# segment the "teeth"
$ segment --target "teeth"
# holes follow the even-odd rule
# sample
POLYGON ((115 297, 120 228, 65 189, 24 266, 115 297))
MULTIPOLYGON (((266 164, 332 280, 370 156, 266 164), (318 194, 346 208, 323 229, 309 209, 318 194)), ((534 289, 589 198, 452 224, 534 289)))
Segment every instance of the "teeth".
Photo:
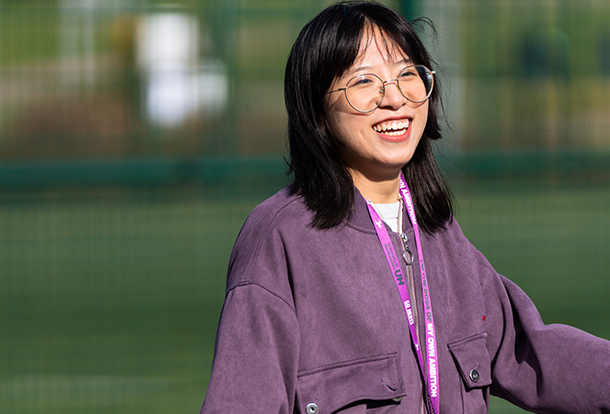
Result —
POLYGON ((399 131, 401 132, 410 126, 410 120, 406 120, 404 121, 393 121, 385 123, 378 124, 373 127, 374 131, 379 132, 388 132, 389 135, 400 135, 394 132, 399 131))
POLYGON ((387 131, 386 130, 385 135, 392 136, 398 136, 403 134, 404 132, 404 130, 399 130, 397 131, 387 131))

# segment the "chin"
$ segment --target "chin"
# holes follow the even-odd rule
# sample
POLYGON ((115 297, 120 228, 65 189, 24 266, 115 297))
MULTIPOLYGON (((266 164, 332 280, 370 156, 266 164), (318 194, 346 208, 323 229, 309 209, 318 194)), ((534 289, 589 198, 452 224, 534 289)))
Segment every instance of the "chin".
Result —
POLYGON ((385 165, 386 169, 392 176, 400 172, 401 169, 407 164, 408 164, 409 160, 405 161, 387 163, 385 165))
POLYGON ((393 159, 388 162, 388 165, 393 167, 396 168, 396 167, 401 168, 403 167, 410 162, 413 156, 413 152, 410 152, 410 153, 398 158, 393 159))

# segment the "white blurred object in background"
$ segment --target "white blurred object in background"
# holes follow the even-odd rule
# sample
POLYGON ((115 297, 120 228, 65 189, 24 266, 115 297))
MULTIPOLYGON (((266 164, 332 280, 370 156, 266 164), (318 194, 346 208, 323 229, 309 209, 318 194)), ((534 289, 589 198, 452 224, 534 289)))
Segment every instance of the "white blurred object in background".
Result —
POLYGON ((151 123, 161 127, 176 127, 191 119, 201 117, 206 119, 215 118, 223 114, 227 105, 229 85, 226 68, 219 60, 211 58, 202 59, 200 55, 200 29, 198 21, 193 15, 177 12, 159 12, 142 17, 137 31, 136 48, 138 67, 143 72, 145 108, 147 116, 151 123))

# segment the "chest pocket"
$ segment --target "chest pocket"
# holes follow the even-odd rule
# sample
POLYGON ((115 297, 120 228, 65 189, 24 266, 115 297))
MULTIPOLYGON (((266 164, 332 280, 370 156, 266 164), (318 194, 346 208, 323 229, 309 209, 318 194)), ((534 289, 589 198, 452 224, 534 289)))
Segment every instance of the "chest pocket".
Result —
POLYGON ((448 344, 449 351, 452 355, 458 371, 462 380, 462 391, 463 413, 486 413, 488 409, 487 404, 489 396, 488 388, 492 382, 490 357, 486 347, 486 333, 480 333, 448 344))
POLYGON ((313 414, 330 414, 360 402, 368 401, 379 402, 387 401, 387 403, 398 406, 399 402, 406 394, 404 382, 400 372, 397 353, 362 359, 354 360, 300 373, 297 380, 297 402, 300 413, 313 414))

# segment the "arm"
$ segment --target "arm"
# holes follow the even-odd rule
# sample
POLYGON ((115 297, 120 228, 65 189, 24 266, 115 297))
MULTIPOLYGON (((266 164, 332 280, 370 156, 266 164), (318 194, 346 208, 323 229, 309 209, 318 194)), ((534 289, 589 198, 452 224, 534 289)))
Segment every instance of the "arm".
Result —
POLYGON ((503 319, 502 332, 498 332, 500 340, 496 354, 492 356, 493 381, 491 393, 508 400, 525 409, 540 413, 570 413, 577 414, 610 413, 610 342, 569 326, 557 324, 545 325, 533 303, 522 290, 506 278, 499 276, 495 281, 496 298, 500 296, 500 301, 495 306, 496 316, 503 319))
POLYGON ((217 335, 216 346, 211 378, 201 412, 203 414, 247 413, 271 413, 290 414, 294 412, 296 379, 299 348, 299 329, 295 314, 290 305, 264 288, 254 284, 238 285, 228 292, 222 312, 217 335))

